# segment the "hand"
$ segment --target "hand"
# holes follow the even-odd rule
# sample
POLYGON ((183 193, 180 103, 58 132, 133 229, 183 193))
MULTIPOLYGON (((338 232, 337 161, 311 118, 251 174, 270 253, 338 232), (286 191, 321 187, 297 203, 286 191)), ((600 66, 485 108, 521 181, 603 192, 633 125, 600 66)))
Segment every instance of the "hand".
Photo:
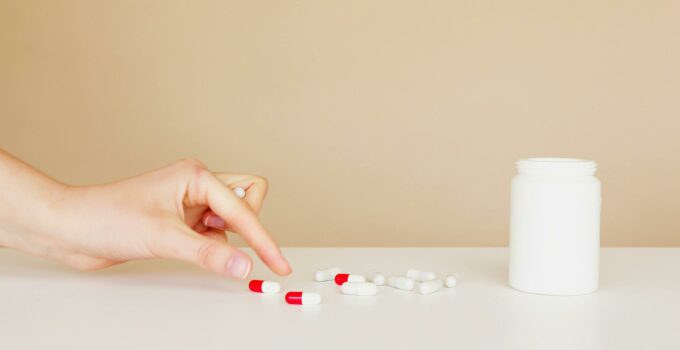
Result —
POLYGON ((225 229, 240 234, 264 262, 277 274, 286 275, 292 271, 269 235, 259 222, 257 216, 267 191, 267 182, 258 176, 212 173, 196 160, 183 160, 164 168, 122 181, 104 185, 81 187, 70 187, 57 183, 5 154, 0 160, 0 178, 0 182, 13 188, 0 199, 0 244, 61 262, 79 269, 98 269, 134 259, 169 258, 184 260, 220 274, 242 279, 249 275, 253 263, 247 255, 227 244, 225 229), (231 190, 239 186, 246 190, 246 198, 240 199, 231 190), (14 212, 4 210, 5 206, 14 207, 14 212))

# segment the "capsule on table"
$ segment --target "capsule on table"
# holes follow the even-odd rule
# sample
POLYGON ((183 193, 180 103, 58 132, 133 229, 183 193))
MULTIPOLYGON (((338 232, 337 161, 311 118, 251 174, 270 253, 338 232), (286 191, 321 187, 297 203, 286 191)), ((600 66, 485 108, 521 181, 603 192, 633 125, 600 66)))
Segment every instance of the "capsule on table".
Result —
POLYGON ((414 289, 415 285, 415 280, 412 279, 407 277, 389 277, 387 281, 387 284, 391 287, 398 289, 407 291, 411 291, 414 289))
POLYGON ((364 276, 360 275, 348 274, 344 273, 340 273, 335 276, 335 283, 339 285, 341 285, 345 283, 346 282, 356 283, 361 282, 366 282, 366 278, 364 276))
POLYGON ((246 194, 246 190, 241 187, 237 187, 233 189, 234 194, 239 198, 244 198, 246 194))
POLYGON ((446 287, 451 288, 455 287, 457 283, 457 277, 454 275, 448 275, 446 278, 444 284, 445 282, 446 287))
POLYGON ((333 280, 338 273, 342 272, 340 268, 335 267, 333 268, 326 269, 324 270, 316 271, 314 275, 314 280, 318 282, 329 281, 333 280))
POLYGON ((418 291, 419 293, 424 295, 429 294, 431 294, 438 291, 443 288, 443 281, 439 280, 432 280, 430 281, 426 281, 421 283, 418 287, 418 291))
POLYGON ((428 281, 436 279, 436 274, 433 272, 422 271, 414 269, 409 269, 406 274, 406 276, 414 280, 419 282, 428 281))
POLYGON ((249 283, 249 289, 254 292, 261 293, 272 294, 276 294, 280 292, 281 288, 280 284, 276 282, 271 281, 255 280, 251 280, 249 283))
POLYGON ((321 295, 317 293, 306 292, 296 291, 292 291, 285 294, 285 300, 288 304, 299 305, 310 305, 319 304, 321 301, 321 295))
POLYGON ((384 275, 377 272, 373 272, 368 275, 368 280, 376 285, 381 286, 385 284, 386 278, 384 275))
POLYGON ((372 296, 377 295, 378 290, 377 286, 373 283, 365 282, 357 282, 355 283, 351 282, 347 282, 341 285, 341 292, 347 295, 368 296, 372 296))

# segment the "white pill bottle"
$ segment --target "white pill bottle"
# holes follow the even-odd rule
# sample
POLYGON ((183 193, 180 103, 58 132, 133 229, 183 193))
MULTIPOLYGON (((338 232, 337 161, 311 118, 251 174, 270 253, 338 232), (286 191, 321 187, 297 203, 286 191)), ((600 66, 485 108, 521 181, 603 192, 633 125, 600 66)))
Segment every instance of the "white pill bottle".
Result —
POLYGON ((594 292, 598 289, 599 267, 601 187, 600 181, 595 177, 596 163, 589 160, 558 158, 529 158, 517 161, 518 174, 512 179, 511 203, 509 281, 510 286, 518 290, 531 293, 550 295, 576 295, 594 292))

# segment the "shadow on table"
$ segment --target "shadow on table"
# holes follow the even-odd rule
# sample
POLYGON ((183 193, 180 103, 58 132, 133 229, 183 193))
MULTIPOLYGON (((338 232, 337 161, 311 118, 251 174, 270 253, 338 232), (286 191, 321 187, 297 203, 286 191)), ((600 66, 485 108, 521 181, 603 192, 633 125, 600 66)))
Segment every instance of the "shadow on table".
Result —
POLYGON ((68 283, 73 282, 89 285, 88 284, 126 287, 130 286, 137 287, 142 286, 163 288, 212 290, 222 293, 241 292, 245 285, 243 281, 238 281, 206 271, 187 263, 170 260, 153 260, 128 262, 101 270, 91 271, 79 271, 51 261, 27 255, 14 251, 0 250, 0 275, 4 278, 50 282, 59 281, 68 283))

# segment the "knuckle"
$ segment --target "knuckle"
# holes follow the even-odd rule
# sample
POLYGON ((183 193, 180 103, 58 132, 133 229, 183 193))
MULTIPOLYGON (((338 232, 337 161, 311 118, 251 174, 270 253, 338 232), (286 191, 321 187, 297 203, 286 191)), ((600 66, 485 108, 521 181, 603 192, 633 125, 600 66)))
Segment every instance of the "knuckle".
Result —
POLYGON ((195 158, 190 157, 179 160, 175 163, 181 168, 193 170, 200 169, 205 169, 205 165, 199 160, 195 158))
POLYGON ((256 182, 262 186, 265 190, 268 188, 269 188, 269 183, 268 179, 262 176, 258 176, 257 175, 253 176, 255 182, 256 182))
POLYGON ((209 268, 213 266, 215 262, 219 248, 218 244, 214 242, 204 242, 199 248, 196 254, 197 254, 196 259, 199 265, 206 268, 209 268))

